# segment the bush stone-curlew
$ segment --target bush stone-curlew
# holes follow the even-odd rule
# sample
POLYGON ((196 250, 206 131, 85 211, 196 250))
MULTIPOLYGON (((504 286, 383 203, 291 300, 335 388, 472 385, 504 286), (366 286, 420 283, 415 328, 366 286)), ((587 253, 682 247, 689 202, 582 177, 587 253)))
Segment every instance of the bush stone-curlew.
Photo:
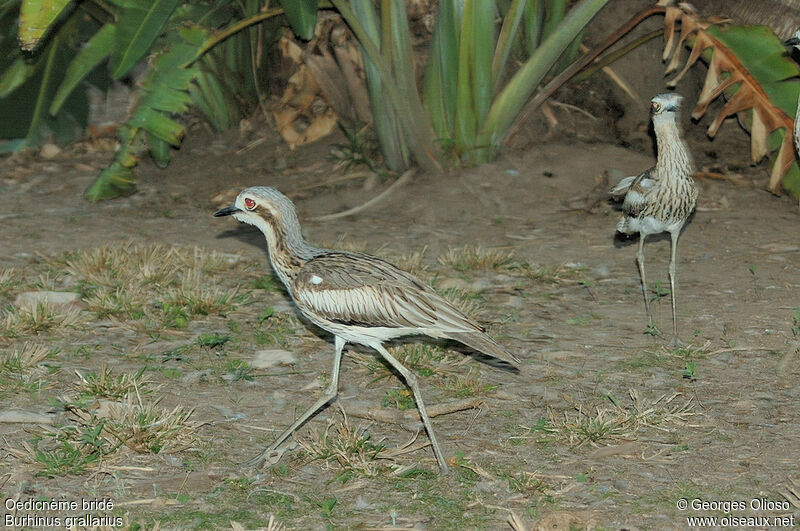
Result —
POLYGON ((641 279, 641 284, 649 326, 654 323, 650 312, 646 282, 643 249, 647 236, 669 231, 671 239, 671 255, 669 269, 673 324, 673 336, 669 346, 675 347, 686 346, 678 337, 676 309, 676 258, 678 239, 682 229, 695 207, 698 193, 692 174, 692 164, 689 152, 681 136, 676 120, 682 97, 676 93, 656 95, 651 101, 651 115, 657 142, 657 160, 656 165, 637 176, 626 177, 610 190, 611 197, 624 198, 622 208, 623 214, 616 227, 617 231, 624 234, 639 233, 640 237, 636 256, 641 279))
POLYGON ((329 385, 318 399, 260 455, 249 463, 257 466, 264 462, 293 432, 325 405, 337 396, 341 358, 345 344, 349 342, 373 348, 401 375, 412 392, 442 474, 447 473, 448 468, 425 408, 416 377, 383 347, 385 341, 404 336, 419 335, 455 340, 483 353, 518 367, 518 361, 504 348, 487 335, 481 326, 466 316, 433 290, 411 275, 380 259, 364 254, 323 249, 311 246, 303 239, 293 203, 277 190, 267 187, 252 187, 241 192, 232 206, 217 211, 214 216, 232 216, 239 221, 257 226, 266 237, 270 260, 276 274, 285 285, 300 312, 312 322, 335 336, 335 352, 329 385))

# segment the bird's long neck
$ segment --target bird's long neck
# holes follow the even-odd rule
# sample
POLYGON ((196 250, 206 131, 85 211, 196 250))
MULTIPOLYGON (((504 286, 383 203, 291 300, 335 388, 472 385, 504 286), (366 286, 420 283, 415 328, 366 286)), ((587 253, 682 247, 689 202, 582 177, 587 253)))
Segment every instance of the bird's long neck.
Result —
POLYGON ((692 165, 688 150, 681 136, 673 113, 661 115, 654 118, 653 123, 657 141, 657 155, 656 172, 666 178, 689 178, 692 173, 692 165))
POLYGON ((266 238, 268 247, 270 261, 274 271, 291 293, 292 281, 301 267, 309 260, 320 254, 323 250, 309 245, 304 239, 302 235, 299 222, 295 214, 291 213, 284 213, 281 219, 271 217, 266 220, 261 220, 264 226, 259 226, 266 238))

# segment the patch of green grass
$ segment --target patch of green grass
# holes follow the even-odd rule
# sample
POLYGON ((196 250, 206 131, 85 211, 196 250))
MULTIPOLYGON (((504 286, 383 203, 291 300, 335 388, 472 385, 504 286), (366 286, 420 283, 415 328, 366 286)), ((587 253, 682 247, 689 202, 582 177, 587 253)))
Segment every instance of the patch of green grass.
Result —
POLYGON ((685 366, 683 373, 683 378, 687 379, 691 381, 696 381, 696 366, 694 361, 688 361, 685 366))
POLYGON ((102 422, 96 424, 81 426, 66 426, 48 429, 22 444, 22 449, 9 449, 9 453, 19 458, 37 465, 41 469, 35 474, 39 476, 52 477, 83 474, 92 465, 115 450, 118 445, 114 445, 106 438, 101 435, 104 426, 102 422))
POLYGON ((480 396, 491 392, 497 389, 497 385, 484 384, 480 380, 481 375, 480 371, 474 368, 472 368, 465 374, 459 374, 445 379, 444 383, 439 387, 449 395, 460 398, 464 398, 480 396))
POLYGON ((277 313, 267 311, 273 309, 269 308, 259 316, 259 326, 256 331, 254 339, 256 344, 260 346, 271 345, 278 345, 285 348, 288 343, 288 338, 295 334, 296 321, 292 314, 286 313, 277 313))
POLYGON ((201 334, 197 339, 197 344, 202 347, 212 349, 220 347, 232 340, 232 336, 228 334, 214 333, 210 334, 201 334))
POLYGON ((577 278, 579 271, 575 269, 566 268, 563 264, 553 265, 533 264, 523 263, 518 267, 518 271, 524 276, 538 283, 555 284, 563 284, 567 282, 571 282, 577 278))
POLYGON ((509 490, 520 493, 526 496, 530 497, 542 494, 550 490, 546 482, 534 473, 523 471, 505 476, 508 483, 509 490))
POLYGON ((280 282, 275 276, 270 274, 271 275, 263 275, 255 279, 252 279, 249 284, 250 288, 264 290, 270 292, 274 292, 281 291, 280 282))
POLYGON ((616 366, 621 369, 626 369, 635 371, 655 367, 666 367, 671 363, 667 356, 661 350, 645 350, 634 356, 617 361, 616 366))
POLYGON ((160 311, 160 320, 152 324, 156 329, 161 328, 167 328, 180 329, 184 328, 188 325, 190 318, 189 314, 184 306, 169 302, 159 301, 155 303, 155 308, 160 311))
POLYGON ((170 379, 177 379, 182 377, 183 373, 180 369, 169 367, 164 367, 159 371, 165 378, 170 379))
POLYGON ((403 388, 387 389, 381 403, 382 407, 393 407, 400 410, 408 410, 416 408, 416 404, 413 398, 413 395, 410 390, 403 388))
POLYGON ((651 294, 649 301, 653 302, 662 298, 670 294, 670 289, 662 285, 661 280, 656 280, 653 285, 649 290, 651 294))
POLYGON ((405 366, 423 376, 429 377, 440 371, 439 366, 447 356, 447 352, 443 349, 435 345, 424 343, 409 343, 393 349, 393 353, 398 360, 405 366))
POLYGON ((253 381, 254 379, 253 372, 254 374, 255 369, 243 360, 234 359, 227 362, 224 369, 226 374, 229 375, 232 382, 245 381, 253 381))
POLYGON ((193 345, 187 344, 183 344, 169 349, 161 353, 161 362, 174 361, 183 361, 187 353, 191 351, 193 345))
POLYGON ((329 519, 333 518, 333 510, 338 503, 338 499, 334 497, 330 498, 324 499, 316 503, 320 510, 320 516, 325 519, 329 519))
POLYGON ((20 283, 18 278, 21 273, 12 268, 0 270, 0 297, 9 297, 11 293, 20 283))
POLYGON ((330 151, 330 158, 336 161, 335 168, 348 170, 354 166, 364 165, 371 170, 385 179, 388 175, 386 170, 380 162, 382 159, 378 145, 371 129, 364 125, 357 125, 352 128, 345 127, 340 123, 340 129, 347 139, 347 143, 336 143, 330 151))
MULTIPOLYGON (((403 512, 409 514, 421 514, 429 518, 428 525, 432 528, 463 529, 475 529, 492 528, 489 518, 495 511, 481 503, 474 503, 479 496, 474 489, 473 471, 460 467, 452 473, 458 474, 462 481, 458 488, 442 488, 442 479, 434 472, 429 470, 411 469, 398 476, 392 476, 386 489, 403 497, 403 512)), ((461 460, 463 464, 463 454, 461 460)))

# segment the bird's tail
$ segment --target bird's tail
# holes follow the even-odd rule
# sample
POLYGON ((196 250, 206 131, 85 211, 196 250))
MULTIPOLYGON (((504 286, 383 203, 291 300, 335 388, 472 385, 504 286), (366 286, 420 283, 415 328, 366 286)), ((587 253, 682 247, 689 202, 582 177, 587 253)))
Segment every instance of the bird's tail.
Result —
POLYGON ((484 333, 476 331, 474 332, 456 332, 448 333, 447 337, 457 341, 475 350, 506 362, 518 369, 520 362, 506 349, 484 333))
POLYGON ((636 176, 631 176, 622 179, 613 187, 609 190, 609 194, 613 199, 620 200, 625 196, 636 178, 636 176))

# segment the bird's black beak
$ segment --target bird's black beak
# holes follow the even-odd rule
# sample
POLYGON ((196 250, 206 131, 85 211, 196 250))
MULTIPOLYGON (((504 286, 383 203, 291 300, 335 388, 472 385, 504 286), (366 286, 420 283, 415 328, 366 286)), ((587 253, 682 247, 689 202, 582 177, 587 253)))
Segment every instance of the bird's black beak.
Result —
POLYGON ((212 216, 217 217, 228 216, 237 212, 241 212, 240 208, 233 206, 229 206, 216 211, 212 216))
POLYGON ((793 36, 782 43, 786 46, 791 46, 800 44, 800 40, 797 36, 793 36))

